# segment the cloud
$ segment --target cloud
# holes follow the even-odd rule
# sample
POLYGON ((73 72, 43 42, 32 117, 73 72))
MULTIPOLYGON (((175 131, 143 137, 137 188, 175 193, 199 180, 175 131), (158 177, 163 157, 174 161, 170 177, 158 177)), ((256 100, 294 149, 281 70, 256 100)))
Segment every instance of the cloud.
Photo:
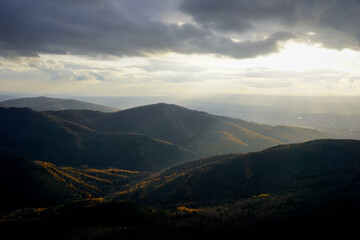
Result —
POLYGON ((192 73, 198 73, 203 72, 207 69, 205 67, 193 66, 195 65, 189 63, 177 60, 178 61, 170 60, 166 59, 166 60, 153 59, 149 59, 146 65, 144 66, 136 66, 139 68, 143 70, 148 73, 152 73, 161 72, 165 71, 175 73, 185 73, 183 72, 192 73))
POLYGON ((5 46, 2 50, 0 45, 0 57, 10 58, 25 57, 39 57, 39 56, 36 52, 32 51, 17 49, 12 49, 10 50, 5 48, 5 46))
POLYGON ((195 1, 191 0, 183 0, 180 6, 180 9, 193 17, 195 21, 206 27, 221 31, 229 31, 238 32, 247 30, 254 27, 254 22, 268 20, 278 20, 286 22, 291 22, 295 21, 296 15, 296 9, 292 4, 288 4, 289 1, 285 0, 227 0, 199 0, 195 1))
POLYGON ((83 55, 90 56, 112 55, 119 56, 145 56, 158 53, 173 52, 188 54, 199 53, 220 55, 237 58, 250 58, 278 51, 278 42, 288 40, 294 36, 289 33, 281 32, 275 33, 265 39, 255 40, 245 40, 241 42, 232 41, 229 37, 217 34, 204 28, 188 23, 182 25, 165 23, 160 21, 165 10, 176 12, 174 1, 171 5, 162 0, 153 0, 149 1, 141 0, 132 1, 128 0, 117 1, 113 0, 66 1, 46 0, 22 0, 14 1, 0 0, 0 54, 5 57, 20 56, 36 56, 43 53, 83 55))
POLYGON ((360 0, 354 0, 283 0, 199 0, 195 1, 191 0, 182 0, 180 8, 183 12, 191 16, 202 27, 218 32, 244 33, 249 32, 254 32, 258 34, 266 33, 271 29, 275 29, 275 31, 282 31, 291 32, 305 40, 321 43, 328 47, 340 49, 346 48, 359 49, 360 35, 360 29, 358 26, 360 22, 360 0), (308 32, 315 32, 313 36, 309 37, 308 32))
POLYGON ((38 58, 38 61, 33 61, 29 66, 40 71, 45 73, 49 75, 51 80, 67 80, 65 81, 73 80, 77 81, 98 82, 105 80, 105 77, 98 71, 93 70, 87 66, 83 65, 84 66, 78 66, 70 64, 66 64, 62 62, 51 59, 43 60, 38 58))
POLYGON ((325 86, 333 86, 338 84, 349 83, 356 83, 358 78, 349 73, 334 70, 330 69, 314 70, 304 71, 282 71, 264 68, 249 68, 244 70, 241 74, 241 78, 239 78, 238 82, 246 83, 249 86, 256 88, 287 88, 310 84, 320 85, 325 86))
POLYGON ((206 53, 207 49, 211 49, 213 53, 221 55, 232 56, 232 57, 241 59, 244 58, 250 58, 268 54, 278 51, 278 42, 285 41, 296 37, 291 33, 285 32, 278 32, 263 40, 253 41, 249 41, 235 42, 225 37, 210 36, 202 40, 201 44, 199 41, 193 44, 199 49, 203 49, 206 53))
POLYGON ((279 42, 295 38, 299 40, 320 43, 327 47, 340 49, 345 48, 359 49, 360 33, 360 2, 356 0, 246 0, 85 0, 20 0, 14 1, 0 0, 0 56, 11 58, 22 56, 36 57, 40 54, 66 54, 92 56, 147 56, 160 53, 173 52, 185 54, 213 54, 235 58, 251 58, 279 51, 279 42), (242 41, 234 41, 234 36, 242 41), (315 33, 309 36, 308 32, 315 33))

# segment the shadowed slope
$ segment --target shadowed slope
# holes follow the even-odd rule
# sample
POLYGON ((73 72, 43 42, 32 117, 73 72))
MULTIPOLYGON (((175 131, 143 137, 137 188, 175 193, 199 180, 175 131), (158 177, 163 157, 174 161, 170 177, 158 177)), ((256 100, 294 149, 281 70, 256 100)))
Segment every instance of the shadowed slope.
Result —
POLYGON ((122 186, 135 179, 142 177, 147 174, 142 172, 125 170, 112 168, 100 170, 98 169, 78 169, 70 167, 61 167, 47 162, 31 161, 23 158, 0 155, 0 215, 5 212, 17 209, 26 208, 43 208, 57 205, 80 199, 86 199, 92 197, 104 197, 111 193, 116 191, 122 186))
POLYGON ((161 103, 134 108, 113 113, 104 113, 89 111, 66 111, 48 112, 51 114, 83 125, 96 130, 107 132, 134 132, 143 134, 170 142, 189 149, 195 152, 200 156, 207 156, 226 153, 255 151, 283 143, 287 143, 300 142, 314 139, 330 137, 329 135, 315 130, 292 127, 275 127, 247 122, 242 120, 212 115, 204 112, 190 110, 180 106, 161 103))
POLYGON ((259 152, 244 154, 231 154, 203 159, 183 164, 153 175, 129 189, 129 193, 145 201, 156 203, 172 203, 197 202, 201 204, 210 203, 221 203, 231 200, 244 199, 263 194, 273 194, 305 191, 314 198, 320 194, 329 194, 334 197, 349 187, 359 187, 360 171, 360 141, 350 140, 318 140, 301 144, 283 145, 275 147, 259 152))
POLYGON ((131 203, 124 201, 108 201, 101 199, 89 199, 43 210, 27 209, 11 213, 0 219, 0 229, 13 235, 26 233, 26 238, 31 234, 37 237, 60 239, 217 239, 315 239, 329 238, 348 239, 356 235, 358 231, 357 217, 360 213, 360 141, 346 140, 322 140, 298 144, 277 146, 260 152, 245 154, 231 154, 193 161, 156 174, 137 183, 132 192, 126 196, 130 197, 138 203, 131 203), (146 203, 151 205, 145 207, 138 204, 146 203), (157 204, 158 208, 151 204, 157 204), (19 229, 23 231, 13 231, 19 229))
POLYGON ((74 192, 67 188, 65 184, 59 182, 55 179, 42 167, 28 160, 21 158, 0 155, 0 193, 1 197, 0 202, 0 213, 20 208, 31 207, 45 207, 52 206, 76 199, 74 192))
POLYGON ((126 133, 105 133, 97 132, 82 126, 53 116, 46 113, 38 112, 24 108, 5 108, 0 110, 0 150, 8 153, 15 154, 36 160, 47 161, 65 166, 78 166, 87 165, 100 168, 107 167, 117 167, 122 169, 152 171, 165 168, 189 159, 192 155, 186 150, 169 143, 138 134, 126 133))

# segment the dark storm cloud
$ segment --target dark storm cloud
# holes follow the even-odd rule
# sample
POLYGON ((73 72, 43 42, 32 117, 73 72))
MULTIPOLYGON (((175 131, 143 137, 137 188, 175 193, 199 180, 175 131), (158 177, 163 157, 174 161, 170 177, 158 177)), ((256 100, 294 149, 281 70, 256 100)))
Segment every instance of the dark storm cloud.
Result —
POLYGON ((244 31, 252 28, 254 22, 262 20, 279 20, 287 22, 291 22, 295 21, 296 13, 296 8, 286 0, 210 0, 183 0, 180 6, 180 9, 193 17, 196 21, 204 26, 221 31, 244 31))
POLYGON ((18 0, 14 1, 0 0, 0 54, 6 57, 19 56, 35 56, 39 53, 94 55, 135 56, 170 51, 182 53, 206 53, 223 55, 238 58, 246 58, 266 54, 277 51, 277 43, 293 37, 291 33, 276 33, 264 40, 252 41, 234 42, 228 38, 191 24, 178 25, 172 24, 166 24, 156 20, 156 14, 169 7, 164 0, 125 0, 121 1, 103 0, 18 0))
POLYGON ((358 0, 176 0, 16 0, 0 0, 0 56, 7 57, 27 56, 36 57, 40 53, 91 55, 140 56, 162 52, 175 52, 188 54, 197 53, 204 53, 215 54, 237 58, 249 58, 267 54, 278 51, 278 43, 296 37, 322 43, 326 46, 339 49, 348 48, 359 49, 360 31, 360 4, 358 0), (195 22, 182 25, 168 24, 161 21, 162 14, 179 10, 193 18, 195 22), (268 38, 257 40, 250 39, 239 42, 232 41, 227 34, 242 34, 252 32, 268 38), (317 33, 314 35, 306 35, 309 31, 317 33), (176 9, 178 2, 180 6, 176 9))
POLYGON ((278 41, 285 41, 296 37, 292 34, 287 32, 279 32, 272 35, 264 40, 258 41, 252 41, 234 42, 228 38, 211 35, 201 39, 195 39, 190 43, 193 47, 193 51, 197 51, 205 53, 210 49, 211 49, 213 53, 221 55, 231 56, 235 58, 250 58, 275 52, 278 50, 278 41))
POLYGON ((240 33, 246 31, 266 31, 266 29, 261 29, 261 24, 266 24, 280 31, 287 31, 295 33, 305 39, 307 31, 317 32, 310 40, 322 43, 329 47, 341 49, 342 48, 349 48, 358 49, 360 38, 360 0, 195 0, 182 0, 180 7, 181 10, 191 16, 197 23, 206 28, 221 32, 231 32, 240 33))
POLYGON ((346 47, 351 48, 355 48, 359 49, 360 45, 360 0, 345 0, 341 1, 339 0, 337 1, 332 1, 332 4, 325 8, 319 19, 319 25, 324 31, 324 38, 329 40, 325 42, 331 47, 338 48, 346 47))
POLYGON ((16 51, 33 51, 43 53, 53 53, 96 54, 133 55, 147 49, 158 49, 161 43, 156 40, 156 36, 161 36, 163 41, 168 42, 173 41, 165 26, 160 23, 144 21, 137 21, 133 19, 127 18, 121 5, 111 1, 77 1, 34 0, 6 1, 1 1, 0 16, 0 28, 1 48, 16 51))

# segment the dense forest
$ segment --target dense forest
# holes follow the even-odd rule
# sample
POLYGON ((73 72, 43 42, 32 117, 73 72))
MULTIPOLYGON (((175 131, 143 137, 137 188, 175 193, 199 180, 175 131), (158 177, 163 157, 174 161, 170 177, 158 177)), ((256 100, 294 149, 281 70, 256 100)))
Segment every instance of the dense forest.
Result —
POLYGON ((60 167, 53 164, 39 161, 35 162, 19 158, 1 157, 2 183, 8 182, 8 187, 2 189, 2 215, 0 227, 5 231, 9 231, 13 234, 32 234, 37 237, 47 239, 141 239, 145 238, 150 239, 236 239, 240 236, 245 239, 275 238, 284 239, 295 234, 294 238, 344 236, 349 236, 356 231, 356 223, 355 216, 360 213, 359 192, 360 141, 350 140, 318 140, 300 144, 282 145, 259 152, 243 154, 229 154, 206 158, 186 163, 155 173, 132 171, 111 168, 102 170, 87 168, 60 167), (20 228, 24 230, 20 232, 13 231, 20 228), (19 197, 24 201, 16 202, 19 197))

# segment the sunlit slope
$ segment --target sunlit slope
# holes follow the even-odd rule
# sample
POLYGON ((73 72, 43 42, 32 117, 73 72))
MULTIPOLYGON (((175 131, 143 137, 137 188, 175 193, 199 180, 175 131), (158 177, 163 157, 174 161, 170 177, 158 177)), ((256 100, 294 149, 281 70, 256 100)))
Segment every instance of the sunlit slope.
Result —
POLYGON ((79 166, 86 165, 99 168, 116 167, 131 170, 139 170, 152 171, 162 169, 184 161, 190 159, 191 155, 188 151, 175 145, 139 134, 125 133, 101 133, 80 125, 56 117, 43 112, 38 112, 25 108, 0 108, 0 150, 9 154, 23 156, 35 160, 39 160, 53 163, 65 166, 79 166))
POLYGON ((110 194, 115 192, 123 186, 127 184, 135 179, 144 177, 149 173, 144 173, 137 171, 133 171, 113 168, 107 169, 95 169, 91 168, 87 169, 79 169, 71 167, 61 167, 51 163, 38 161, 33 162, 40 166, 48 172, 57 182, 65 184, 68 189, 74 192, 74 196, 80 199, 88 198, 93 197, 104 197, 110 194))
POLYGON ((191 110, 180 106, 167 104, 154 104, 121 111, 114 113, 102 113, 91 111, 64 111, 48 112, 51 114, 83 125, 96 130, 107 132, 134 132, 143 134, 177 144, 198 153, 198 156, 207 156, 227 153, 255 151, 264 149, 278 144, 300 142, 322 138, 329 138, 330 135, 316 130, 293 127, 276 127, 248 122, 238 119, 212 115, 205 112, 191 110))
POLYGON ((21 158, 0 155, 0 204, 1 202, 0 213, 20 208, 31 207, 46 207, 51 206, 76 199, 75 193, 63 183, 58 181, 42 167, 28 160, 21 158))
POLYGON ((353 194, 360 198, 360 192, 358 191, 360 175, 359 171, 360 163, 360 141, 350 140, 317 140, 300 144, 282 145, 259 152, 244 154, 231 154, 212 157, 186 163, 153 175, 134 185, 125 192, 123 196, 129 195, 143 201, 154 203, 175 204, 191 202, 201 204, 222 203, 234 200, 251 198, 255 196, 287 195, 291 195, 296 202, 301 195, 316 199, 321 195, 331 198, 336 198, 338 194, 353 194))
POLYGON ((118 109, 111 107, 91 103, 77 100, 69 99, 64 99, 44 97, 28 97, 30 98, 25 98, 13 99, 1 102, 2 105, 8 107, 28 107, 38 111, 53 110, 79 109, 85 109, 104 112, 113 112, 118 111, 118 109))
POLYGON ((147 174, 137 171, 132 171, 113 168, 107 169, 94 169, 90 168, 84 169, 78 169, 71 167, 61 167, 51 163, 38 161, 33 161, 22 158, 0 155, 0 187, 1 200, 0 213, 16 209, 28 207, 36 208, 40 208, 57 205, 76 200, 97 197, 105 197, 109 194, 114 193, 130 182, 143 177, 147 174))

